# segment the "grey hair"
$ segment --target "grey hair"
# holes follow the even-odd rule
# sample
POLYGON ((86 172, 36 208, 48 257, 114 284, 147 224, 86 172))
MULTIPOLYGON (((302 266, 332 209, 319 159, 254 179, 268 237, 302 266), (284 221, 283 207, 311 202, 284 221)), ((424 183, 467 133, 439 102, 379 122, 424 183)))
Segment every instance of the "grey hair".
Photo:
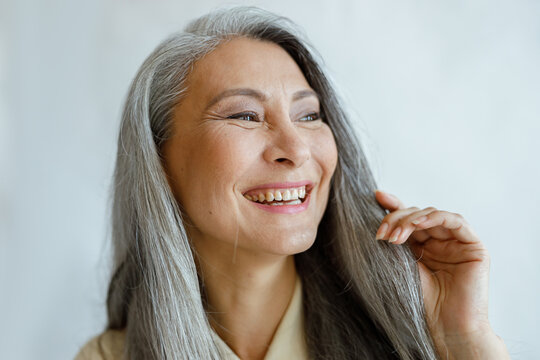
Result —
POLYGON ((374 199, 375 182, 358 139, 316 51, 309 43, 303 31, 289 19, 255 7, 242 6, 215 10, 189 23, 182 32, 175 33, 159 44, 143 63, 130 86, 122 117, 112 192, 112 211, 113 271, 107 299, 108 329, 126 329, 125 356, 131 359, 219 359, 223 357, 213 340, 191 245, 183 223, 187 217, 172 194, 162 162, 161 146, 171 136, 173 108, 181 101, 186 89, 185 80, 196 62, 225 41, 239 36, 277 43, 296 61, 310 85, 320 96, 323 117, 332 130, 338 149, 338 164, 332 179, 328 205, 320 224, 314 246, 295 256, 297 270, 303 281, 306 341, 311 359, 434 359, 438 358, 426 323, 418 270, 412 252, 406 246, 394 246, 374 240, 375 232, 386 213, 374 199))

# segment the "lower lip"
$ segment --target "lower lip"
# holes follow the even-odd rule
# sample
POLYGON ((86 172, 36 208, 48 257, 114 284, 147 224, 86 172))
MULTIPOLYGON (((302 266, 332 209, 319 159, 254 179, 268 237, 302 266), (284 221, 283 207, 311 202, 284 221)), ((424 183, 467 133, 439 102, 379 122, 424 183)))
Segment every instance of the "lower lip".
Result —
POLYGON ((310 198, 310 194, 306 194, 306 198, 302 203, 294 205, 268 205, 250 201, 252 204, 266 211, 274 213, 285 214, 292 214, 299 213, 307 209, 309 204, 310 198))

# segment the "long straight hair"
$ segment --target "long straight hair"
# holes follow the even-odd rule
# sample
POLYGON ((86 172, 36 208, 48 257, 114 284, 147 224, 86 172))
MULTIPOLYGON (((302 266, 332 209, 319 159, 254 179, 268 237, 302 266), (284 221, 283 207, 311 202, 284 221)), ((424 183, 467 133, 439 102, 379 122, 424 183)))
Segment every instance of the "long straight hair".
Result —
POLYGON ((131 359, 219 359, 223 357, 212 338, 191 245, 183 223, 187 217, 175 199, 168 184, 162 161, 161 145, 171 136, 173 108, 181 101, 186 90, 185 79, 197 61, 227 40, 243 37, 272 42, 282 47, 297 63, 311 87, 319 94, 323 117, 332 130, 338 149, 338 163, 331 182, 328 205, 319 226, 316 240, 311 248, 295 256, 296 267, 303 284, 306 341, 311 359, 437 359, 433 343, 427 328, 419 277, 414 257, 406 246, 392 246, 374 239, 376 230, 386 213, 374 199, 375 183, 359 141, 330 79, 324 70, 322 60, 301 29, 289 19, 255 7, 242 6, 215 10, 189 23, 185 29, 168 37, 145 60, 132 82, 125 102, 120 129, 112 195, 113 275, 110 282, 107 301, 108 315, 107 329, 126 329, 124 355, 131 359))

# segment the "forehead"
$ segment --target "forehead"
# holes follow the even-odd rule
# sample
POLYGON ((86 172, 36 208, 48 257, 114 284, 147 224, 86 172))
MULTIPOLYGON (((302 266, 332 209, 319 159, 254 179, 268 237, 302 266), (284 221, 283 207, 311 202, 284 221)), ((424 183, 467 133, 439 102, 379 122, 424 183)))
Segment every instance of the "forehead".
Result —
POLYGON ((195 63, 192 71, 187 79, 189 92, 197 98, 203 101, 209 100, 214 94, 230 88, 238 88, 242 87, 258 89, 271 95, 278 90, 289 95, 300 89, 310 88, 300 68, 288 53, 278 45, 271 42, 245 38, 236 38, 221 44, 214 50, 195 63))

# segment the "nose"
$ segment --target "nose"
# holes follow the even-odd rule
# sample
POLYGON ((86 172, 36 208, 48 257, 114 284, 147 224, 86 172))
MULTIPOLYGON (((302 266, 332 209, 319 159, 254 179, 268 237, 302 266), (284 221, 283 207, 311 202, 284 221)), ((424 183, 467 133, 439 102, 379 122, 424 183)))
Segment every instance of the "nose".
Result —
POLYGON ((311 156, 311 150, 309 144, 306 143, 306 139, 301 133, 294 123, 289 120, 281 123, 277 126, 270 128, 268 132, 271 139, 268 143, 268 145, 263 154, 265 160, 271 163, 281 163, 289 165, 295 168, 301 167, 311 156))

